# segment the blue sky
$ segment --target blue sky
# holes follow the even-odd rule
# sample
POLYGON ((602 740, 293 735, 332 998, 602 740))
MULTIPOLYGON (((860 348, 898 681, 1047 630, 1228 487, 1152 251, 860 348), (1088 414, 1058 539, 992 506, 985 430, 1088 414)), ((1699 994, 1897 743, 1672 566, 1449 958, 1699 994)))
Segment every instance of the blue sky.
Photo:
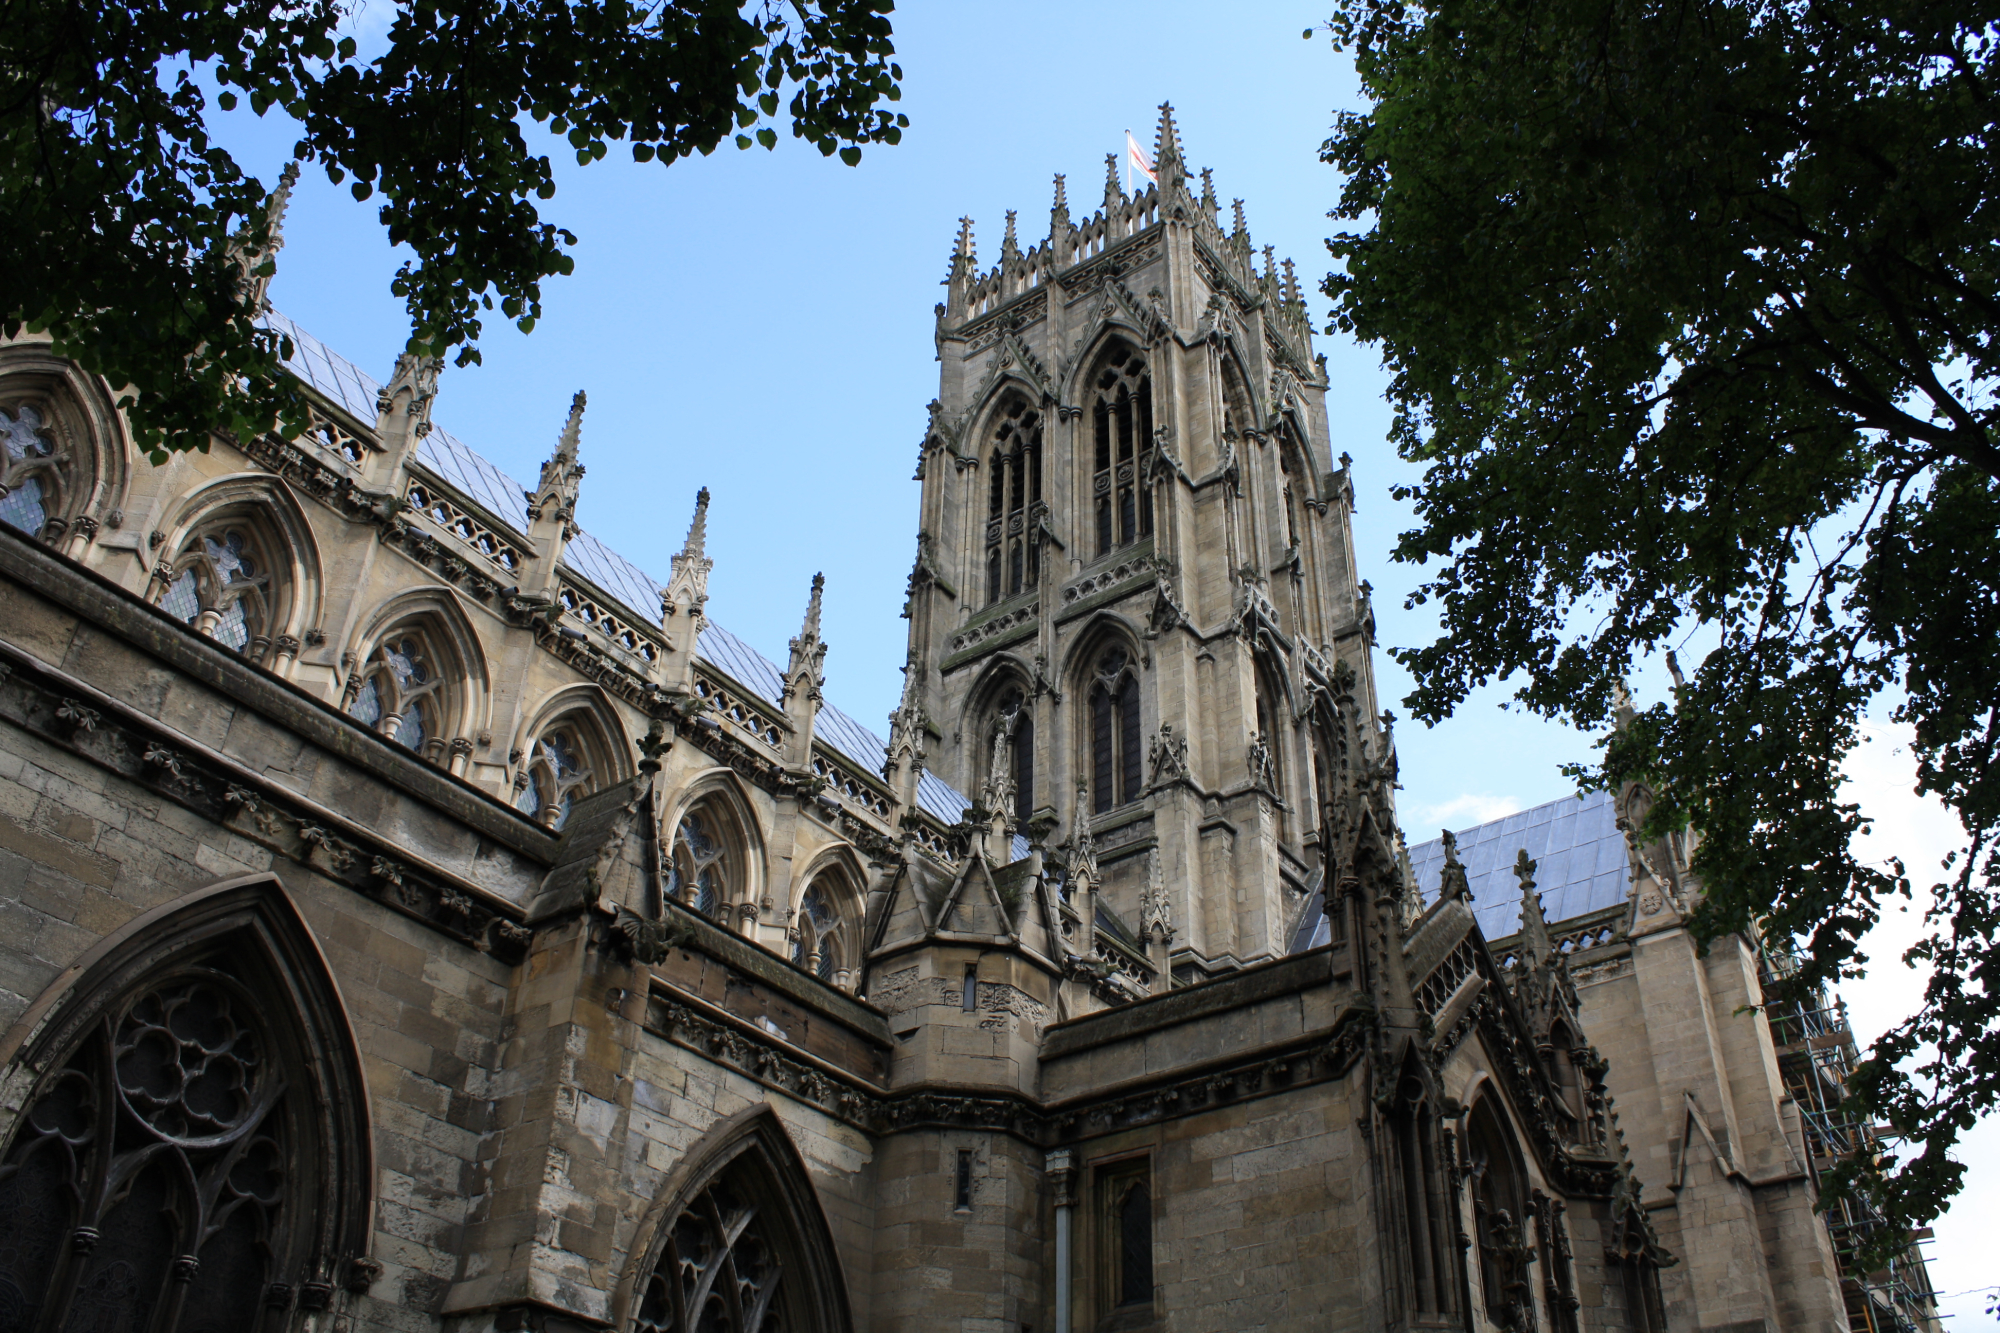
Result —
MULTIPOLYGON (((659 578, 665 576, 700 485, 712 488, 710 615, 775 657, 797 630, 813 572, 825 571, 828 695, 878 731, 899 692, 907 629, 897 613, 914 546, 917 487, 910 477, 936 376, 932 324, 958 217, 972 216, 983 263, 997 258, 1006 209, 1018 209, 1024 246, 1046 233, 1053 173, 1067 173, 1072 212, 1081 218, 1102 198, 1105 154, 1120 151, 1128 127, 1150 148, 1160 102, 1173 102, 1191 168, 1213 167, 1221 199, 1244 199, 1253 240, 1297 261, 1303 282, 1323 277, 1339 176, 1316 158, 1337 109, 1359 109, 1353 72, 1324 38, 1299 35, 1327 16, 1320 0, 1249 5, 960 0, 907 6, 894 17, 910 127, 900 147, 871 150, 851 169, 784 138, 776 152, 724 150, 664 169, 619 153, 582 170, 554 143, 559 189, 542 216, 578 233, 575 275, 545 284, 543 321, 528 337, 492 319, 480 368, 445 370, 436 419, 519 478, 530 480, 555 441, 574 390, 588 390, 581 523, 659 578)), ((1500 707, 1507 691, 1490 688, 1436 730, 1399 726, 1403 819, 1413 842, 1566 795, 1558 763, 1589 757, 1589 738, 1500 707)), ((310 172, 295 194, 272 298, 289 316, 378 377, 385 377, 407 331, 388 282, 398 263, 368 205, 310 172)), ((1389 418, 1376 354, 1324 335, 1334 451, 1355 457, 1357 548, 1386 646, 1426 643, 1436 627, 1426 612, 1401 608, 1419 573, 1386 558, 1395 535, 1412 521, 1388 489, 1414 477, 1383 441, 1389 418)), ((1881 847, 1925 868, 1943 854, 1950 827, 1909 797, 1908 757, 1887 730, 1857 758, 1856 786, 1885 813, 1881 847)), ((1948 1292, 1983 1282, 1978 1252, 1995 1234, 1965 1206, 1941 1224, 1936 1282, 1948 1292)), ((251 172, 274 180, 294 135, 242 112, 224 119, 224 136, 251 172)), ((1892 967, 1847 991, 1865 1038, 1914 1000, 1907 973, 1892 967)), ((1991 1123, 1965 1155, 1977 1163, 1967 1198, 2000 1179, 1991 1123)), ((1398 711, 1407 680, 1383 657, 1384 701, 1398 711)), ((355 19, 365 42, 393 10, 377 0, 355 19)), ((1643 702, 1661 696, 1656 671, 1634 683, 1643 702)), ((1969 1299, 1960 1326, 1987 1322, 1969 1299)))

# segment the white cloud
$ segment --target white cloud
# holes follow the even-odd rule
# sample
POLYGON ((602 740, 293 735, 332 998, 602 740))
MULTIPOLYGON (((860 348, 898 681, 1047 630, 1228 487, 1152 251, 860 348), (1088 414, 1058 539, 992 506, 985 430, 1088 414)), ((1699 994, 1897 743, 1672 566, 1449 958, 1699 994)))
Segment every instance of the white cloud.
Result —
POLYGON ((1495 796, 1485 794, 1465 793, 1441 803, 1421 808, 1403 821, 1414 842, 1422 842, 1435 835, 1436 830, 1444 828, 1459 830, 1500 819, 1524 808, 1519 799, 1510 795, 1495 796))

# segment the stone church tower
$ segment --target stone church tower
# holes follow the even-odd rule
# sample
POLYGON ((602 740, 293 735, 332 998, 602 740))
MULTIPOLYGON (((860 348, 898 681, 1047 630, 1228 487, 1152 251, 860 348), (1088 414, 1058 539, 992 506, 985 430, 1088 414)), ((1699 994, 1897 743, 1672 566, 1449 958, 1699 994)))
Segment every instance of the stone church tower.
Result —
POLYGON ((1207 172, 1191 180, 1170 110, 1164 110, 1157 139, 1157 189, 1128 199, 1108 158, 1103 211, 1074 227, 1059 175, 1047 239, 1023 251, 1010 212, 997 269, 978 272, 970 221, 962 225, 937 326, 942 381, 919 462, 922 531, 909 593, 911 703, 922 712, 928 765, 1031 845, 1070 845, 1087 823, 1097 846, 1097 904, 1114 941, 1139 944, 1156 965, 1148 985, 1188 984, 1284 954, 1314 883, 1326 757, 1310 708, 1346 663, 1365 718, 1374 718, 1367 589, 1356 576, 1346 471, 1331 471, 1323 376, 1293 266, 1254 254, 1239 200, 1227 231, 1207 172), (1135 236, 1112 263, 1079 265, 1135 236))

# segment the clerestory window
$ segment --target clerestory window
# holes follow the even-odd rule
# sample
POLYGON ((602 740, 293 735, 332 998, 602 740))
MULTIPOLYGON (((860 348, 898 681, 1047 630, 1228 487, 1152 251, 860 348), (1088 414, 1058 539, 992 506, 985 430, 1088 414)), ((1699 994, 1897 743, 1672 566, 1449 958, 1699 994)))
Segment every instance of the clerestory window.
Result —
POLYGON ((711 808, 702 807, 683 815, 674 837, 666 887, 667 894, 704 915, 719 918, 732 895, 734 866, 729 839, 721 821, 711 808))
POLYGON ((35 404, 17 404, 12 410, 0 409, 0 521, 32 536, 40 536, 49 519, 59 511, 66 479, 67 454, 58 449, 45 414, 35 404))
POLYGON ((261 545, 248 527, 237 523, 223 523, 193 535, 161 574, 157 604, 166 612, 202 634, 254 660, 262 660, 271 642, 272 575, 261 545))
POLYGON ((1151 491, 1146 480, 1153 449, 1153 413, 1150 382, 1144 358, 1122 343, 1110 351, 1095 381, 1093 498, 1097 555, 1102 556, 1153 534, 1153 510, 1151 491))
POLYGON ((1089 745, 1093 811, 1100 814, 1137 799, 1143 790, 1139 685, 1133 662, 1123 647, 1112 648, 1099 658, 1089 691, 1089 745))
POLYGON ((350 680, 347 714, 391 740, 434 761, 443 751, 439 713, 444 685, 423 635, 415 631, 390 633, 373 651, 362 669, 350 680))
POLYGON ((593 789, 595 773, 587 758, 587 748, 576 724, 558 721, 534 741, 515 778, 517 809, 556 832, 564 827, 576 797, 593 789))
POLYGON ((986 534, 987 598, 989 604, 1033 588, 1039 580, 1039 544, 1033 539, 1042 501, 1041 417, 1018 397, 1007 406, 997 433, 989 464, 989 499, 986 534))

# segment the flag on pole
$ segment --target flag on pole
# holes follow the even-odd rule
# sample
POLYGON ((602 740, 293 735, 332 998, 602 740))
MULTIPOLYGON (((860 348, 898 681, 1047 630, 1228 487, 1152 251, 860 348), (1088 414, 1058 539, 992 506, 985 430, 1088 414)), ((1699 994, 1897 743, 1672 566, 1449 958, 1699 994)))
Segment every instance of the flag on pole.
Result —
POLYGON ((1128 192, 1140 175, 1157 186, 1157 173, 1153 162, 1129 130, 1125 132, 1126 141, 1127 175, 1128 192))

